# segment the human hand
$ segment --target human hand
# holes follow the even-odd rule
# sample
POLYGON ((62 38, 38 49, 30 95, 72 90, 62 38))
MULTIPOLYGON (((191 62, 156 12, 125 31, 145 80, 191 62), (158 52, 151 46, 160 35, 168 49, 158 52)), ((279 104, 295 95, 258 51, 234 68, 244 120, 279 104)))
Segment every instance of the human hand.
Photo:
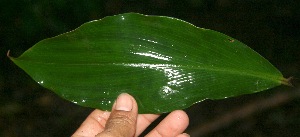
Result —
MULTIPOLYGON (((136 102, 133 97, 126 93, 121 93, 118 97, 112 108, 112 112, 102 111, 97 109, 92 112, 72 136, 73 137, 124 137, 128 137, 139 136, 153 121, 159 117, 159 115, 151 114, 138 114, 138 107, 136 102)), ((185 133, 181 133, 188 127, 189 121, 187 114, 183 110, 176 110, 172 112, 164 119, 151 131, 145 136, 150 137, 154 137, 158 136, 163 137, 189 137, 189 135, 185 133)))

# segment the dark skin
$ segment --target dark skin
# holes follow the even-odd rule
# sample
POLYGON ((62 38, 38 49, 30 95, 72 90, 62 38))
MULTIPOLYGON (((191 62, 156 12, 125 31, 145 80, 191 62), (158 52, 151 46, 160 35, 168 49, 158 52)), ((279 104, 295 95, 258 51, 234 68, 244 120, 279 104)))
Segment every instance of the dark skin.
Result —
MULTIPOLYGON (((133 97, 126 93, 121 93, 117 99, 112 108, 112 112, 104 111, 96 109, 91 113, 77 130, 71 137, 130 137, 136 137, 140 135, 153 121, 159 117, 159 115, 153 114, 138 114, 138 107, 136 102, 133 97)), ((151 131, 145 137, 189 137, 189 135, 185 133, 181 133, 188 127, 189 121, 187 114, 181 110, 176 110, 172 112, 163 120, 151 131)))

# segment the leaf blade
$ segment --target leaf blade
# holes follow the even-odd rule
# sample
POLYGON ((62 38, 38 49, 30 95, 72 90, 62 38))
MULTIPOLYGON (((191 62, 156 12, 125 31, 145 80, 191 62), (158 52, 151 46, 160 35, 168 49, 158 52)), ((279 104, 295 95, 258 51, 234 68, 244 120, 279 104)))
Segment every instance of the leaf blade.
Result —
POLYGON ((180 20, 168 17, 152 16, 145 16, 140 14, 128 13, 105 18, 101 20, 87 23, 75 30, 40 42, 17 58, 11 58, 16 64, 27 72, 37 82, 55 92, 62 97, 83 106, 110 110, 112 104, 119 93, 126 92, 134 96, 139 104, 139 113, 155 113, 168 112, 172 110, 185 108, 196 102, 206 99, 217 99, 256 92, 280 85, 283 78, 282 74, 266 60, 254 51, 242 43, 230 37, 215 31, 199 28, 180 20))

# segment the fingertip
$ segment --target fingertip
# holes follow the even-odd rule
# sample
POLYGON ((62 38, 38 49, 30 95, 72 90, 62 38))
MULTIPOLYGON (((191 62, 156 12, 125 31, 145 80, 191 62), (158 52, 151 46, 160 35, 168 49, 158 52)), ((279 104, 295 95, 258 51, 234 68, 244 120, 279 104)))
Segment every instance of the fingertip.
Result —
POLYGON ((115 110, 126 111, 132 111, 132 109, 136 106, 134 106, 136 103, 133 97, 130 95, 126 93, 121 93, 123 94, 120 94, 117 98, 115 106, 114 110, 115 108, 115 110))
POLYGON ((186 112, 182 110, 176 110, 172 112, 171 111, 170 115, 176 117, 176 118, 178 121, 178 123, 183 123, 181 124, 186 125, 186 128, 189 124, 189 118, 186 112))
POLYGON ((187 114, 184 111, 180 110, 176 110, 172 112, 165 118, 165 119, 161 121, 159 125, 158 125, 150 132, 149 132, 147 136, 176 136, 181 135, 181 136, 185 135, 186 137, 186 134, 182 134, 182 132, 184 132, 187 127, 189 123, 189 119, 187 114))
POLYGON ((108 120, 105 126, 105 130, 101 133, 97 135, 99 136, 133 136, 135 132, 136 125, 138 112, 137 104, 134 98, 130 95, 126 93, 123 93, 118 96, 113 106, 112 111, 108 120))

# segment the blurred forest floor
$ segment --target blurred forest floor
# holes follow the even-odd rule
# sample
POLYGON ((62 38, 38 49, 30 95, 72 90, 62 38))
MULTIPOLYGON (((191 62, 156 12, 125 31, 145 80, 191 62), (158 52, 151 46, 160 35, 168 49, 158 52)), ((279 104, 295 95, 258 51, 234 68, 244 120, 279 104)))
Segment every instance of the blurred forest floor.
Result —
POLYGON ((218 31, 240 40, 263 56, 282 72, 285 77, 294 76, 294 88, 282 86, 259 93, 221 100, 207 100, 196 104, 185 110, 190 118, 190 125, 186 131, 193 136, 214 136, 275 137, 300 136, 300 94, 299 81, 300 53, 300 1, 294 0, 193 0, 176 1, 172 0, 146 0, 142 1, 134 0, 53 0, 49 1, 45 0, 34 1, 28 0, 2 0, 0 11, 0 101, 0 136, 7 137, 31 136, 56 137, 70 136, 93 109, 78 106, 62 99, 50 91, 41 87, 6 57, 7 50, 11 50, 11 55, 16 57, 39 41, 74 29, 86 22, 112 15, 128 12, 135 12, 144 14, 170 16, 184 20, 197 26, 218 31))

